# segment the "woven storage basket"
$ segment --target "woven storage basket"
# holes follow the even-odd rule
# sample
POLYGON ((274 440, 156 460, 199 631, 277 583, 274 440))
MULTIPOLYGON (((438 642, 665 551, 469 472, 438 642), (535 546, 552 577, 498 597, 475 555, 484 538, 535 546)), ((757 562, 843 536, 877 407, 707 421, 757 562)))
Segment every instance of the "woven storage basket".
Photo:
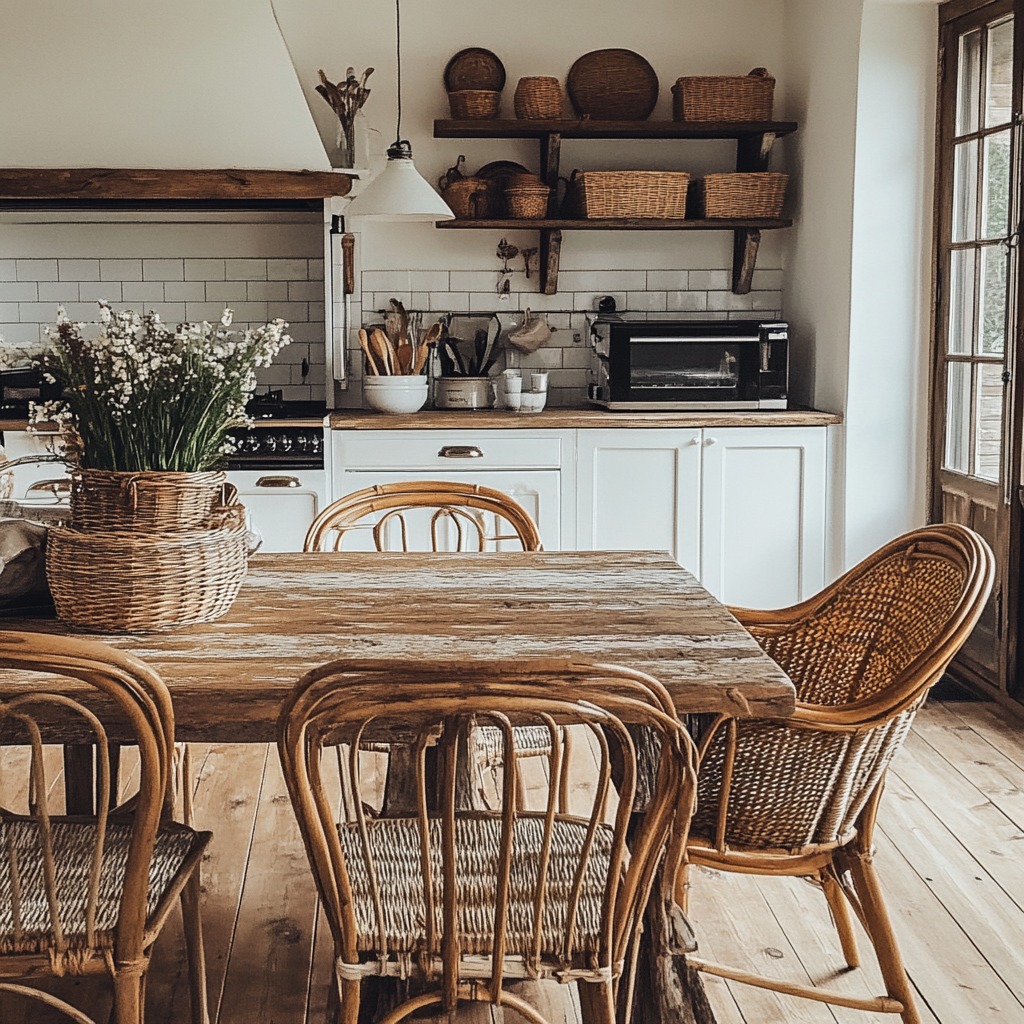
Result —
POLYGON ((679 78, 673 88, 673 118, 678 121, 771 121, 775 80, 762 67, 745 76, 695 76, 679 78))
POLYGON ((485 218, 494 215, 496 204, 500 199, 500 190, 498 184, 481 178, 468 177, 452 182, 442 193, 442 197, 452 210, 456 218, 463 219, 485 218))
POLYGON ((573 174, 571 185, 572 197, 568 205, 575 215, 586 219, 601 218, 628 218, 681 219, 685 217, 689 174, 684 172, 638 171, 578 171, 573 174))
POLYGON ((247 571, 247 539, 245 527, 232 513, 222 525, 206 529, 157 534, 102 532, 86 532, 55 526, 48 531, 46 573, 58 617, 75 627, 106 632, 144 632, 211 621, 223 615, 232 605, 247 571))
POLYGON ((80 468, 73 474, 71 494, 71 520, 78 530, 155 532, 193 530, 205 526, 215 506, 221 501, 225 484, 225 473, 218 471, 188 473, 180 472, 120 472, 80 468))
POLYGON ((514 106, 516 117, 522 119, 557 119, 561 116, 562 104, 562 92, 559 80, 553 77, 538 76, 520 78, 514 96, 514 106))
POLYGON ((697 187, 699 214, 705 218, 772 218, 780 216, 789 175, 773 172, 708 173, 697 187))
POLYGON ((496 118, 499 112, 501 95, 499 91, 488 90, 469 89, 452 91, 448 93, 452 119, 481 119, 496 118))
POLYGON ((550 195, 550 189, 544 185, 510 185, 505 191, 505 202, 509 218, 534 219, 544 218, 547 214, 550 195))

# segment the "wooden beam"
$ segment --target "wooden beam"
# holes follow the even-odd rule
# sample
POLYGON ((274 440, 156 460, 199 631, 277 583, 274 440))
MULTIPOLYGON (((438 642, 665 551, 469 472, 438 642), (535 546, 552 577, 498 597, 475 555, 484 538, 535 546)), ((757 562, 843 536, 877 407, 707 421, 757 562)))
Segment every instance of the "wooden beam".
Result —
POLYGON ((328 171, 293 171, 226 169, 213 170, 199 169, 43 169, 0 168, 0 199, 41 200, 163 200, 186 199, 263 200, 318 199, 349 194, 353 179, 347 174, 328 171))
POLYGON ((540 245, 539 264, 541 293, 547 295, 557 294, 558 277, 562 232, 558 229, 545 229, 540 231, 540 245))
POLYGON ((741 229, 734 232, 733 282, 732 291, 736 294, 748 294, 751 288, 752 276, 755 267, 758 250, 761 238, 761 232, 757 229, 741 229))

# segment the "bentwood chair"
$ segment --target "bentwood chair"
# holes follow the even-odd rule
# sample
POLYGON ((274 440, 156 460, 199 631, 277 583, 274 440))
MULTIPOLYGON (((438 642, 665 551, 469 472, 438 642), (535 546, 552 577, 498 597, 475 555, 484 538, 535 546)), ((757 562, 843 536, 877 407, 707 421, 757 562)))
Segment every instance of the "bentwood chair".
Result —
POLYGON ((369 533, 376 550, 486 551, 499 549, 533 551, 541 550, 541 540, 536 526, 524 508, 503 492, 485 486, 444 481, 410 481, 369 487, 342 497, 325 508, 311 525, 305 541, 305 551, 342 550, 346 540, 369 533), (409 548, 411 535, 415 547, 409 548))
MULTIPOLYGON (((876 954, 886 989, 885 996, 861 999, 752 974, 693 958, 688 961, 696 969, 764 988, 852 1008, 901 1014, 907 1024, 921 1021, 883 897, 873 859, 873 833, 887 767, 910 728, 916 711, 977 623, 994 581, 993 555, 983 540, 970 530, 953 524, 918 529, 890 542, 814 598, 781 612, 734 609, 736 616, 796 684, 797 712, 789 719, 738 720, 720 717, 702 739, 697 811, 687 848, 688 864, 751 874, 805 877, 821 886, 835 924, 847 966, 858 967, 859 955, 849 909, 859 917, 876 954)), ((687 895, 684 870, 677 898, 685 911, 687 895)))
POLYGON ((335 975, 329 1019, 354 1024, 359 1018, 361 980, 371 976, 415 978, 423 989, 382 1016, 378 1024, 395 1024, 419 1009, 438 1004, 445 1013, 468 1001, 510 1006, 535 1024, 546 1024, 538 1011, 502 986, 506 980, 545 979, 578 983, 584 1024, 612 1024, 618 986, 631 984, 639 925, 657 870, 671 893, 693 805, 696 754, 662 686, 652 678, 622 667, 526 658, 514 664, 473 660, 438 666, 411 660, 336 661, 304 676, 282 709, 278 734, 283 771, 334 941, 335 975), (513 725, 526 722, 549 732, 549 781, 542 810, 520 811, 515 798, 518 759, 505 757, 496 809, 474 809, 472 780, 466 781, 466 738, 477 720, 491 722, 510 749, 513 725), (557 778, 565 752, 559 738, 563 724, 591 731, 600 761, 584 809, 572 815, 558 810, 557 778), (372 816, 369 784, 362 779, 360 749, 381 739, 409 745, 409 779, 388 779, 389 792, 405 802, 387 816, 372 816), (649 727, 660 739, 655 793, 641 815, 634 815, 638 761, 623 720, 649 727), (325 776, 327 747, 346 743, 349 752, 352 818, 338 822, 336 783, 325 776), (618 773, 617 804, 606 820, 613 765, 618 773))
POLYGON ((0 998, 32 999, 81 1024, 94 1024, 93 1020, 61 998, 12 979, 31 981, 45 975, 109 974, 113 989, 111 1020, 119 1024, 143 1024, 145 980, 151 949, 178 896, 182 902, 194 1024, 207 1024, 205 972, 199 913, 199 863, 210 836, 173 821, 173 715, 169 693, 159 677, 141 661, 99 642, 7 631, 0 634, 0 884, 0 998), (70 817, 48 803, 60 800, 48 769, 61 766, 59 751, 43 745, 67 741, 94 743, 97 753, 97 813, 70 817), (107 753, 109 740, 138 745, 138 789, 131 798, 111 808, 111 773, 107 753))
MULTIPOLYGON (((413 481, 373 486, 344 496, 325 508, 307 531, 305 551, 344 550, 345 541, 369 539, 376 551, 445 550, 479 552, 494 550, 540 551, 542 547, 538 529, 527 511, 506 493, 485 486, 444 481, 413 481)), ((502 766, 503 748, 498 731, 486 726, 477 733, 475 747, 480 765, 494 773, 502 766)), ((547 729, 520 729, 515 730, 515 752, 518 757, 546 757, 550 752, 547 729)), ((563 807, 567 797, 567 790, 562 786, 563 807)))

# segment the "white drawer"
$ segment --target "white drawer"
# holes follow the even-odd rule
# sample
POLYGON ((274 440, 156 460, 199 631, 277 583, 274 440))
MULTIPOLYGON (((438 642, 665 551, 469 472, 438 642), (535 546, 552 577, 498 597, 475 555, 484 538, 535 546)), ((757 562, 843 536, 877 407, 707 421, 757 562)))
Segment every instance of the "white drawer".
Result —
POLYGON ((337 467, 345 470, 378 470, 457 471, 461 473, 495 469, 559 469, 562 457, 562 438, 558 436, 476 430, 439 430, 419 431, 398 430, 394 431, 335 431, 332 438, 337 467))

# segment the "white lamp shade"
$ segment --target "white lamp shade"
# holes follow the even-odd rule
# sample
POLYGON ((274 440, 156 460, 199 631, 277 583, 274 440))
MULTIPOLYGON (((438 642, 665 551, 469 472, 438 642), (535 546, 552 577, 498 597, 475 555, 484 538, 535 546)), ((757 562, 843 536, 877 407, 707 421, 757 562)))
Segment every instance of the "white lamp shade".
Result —
POLYGON ((416 170, 411 155, 393 155, 389 150, 389 158, 383 171, 345 209, 346 217, 355 217, 385 221, 433 221, 454 219, 454 214, 436 191, 416 170))

